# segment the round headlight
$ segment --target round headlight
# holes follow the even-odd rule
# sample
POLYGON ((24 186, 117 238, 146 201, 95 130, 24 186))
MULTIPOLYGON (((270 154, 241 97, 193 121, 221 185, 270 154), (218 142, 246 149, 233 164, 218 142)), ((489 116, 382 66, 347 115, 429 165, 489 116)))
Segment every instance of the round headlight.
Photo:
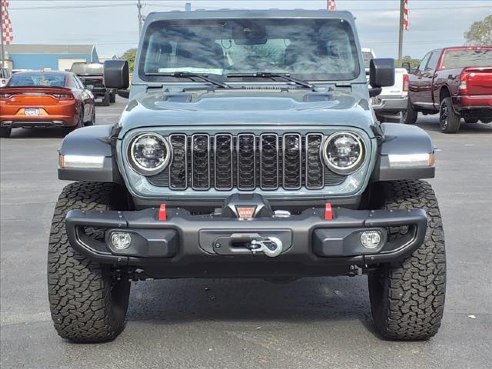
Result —
POLYGON ((152 133, 146 133, 138 136, 134 139, 130 145, 129 154, 129 158, 135 170, 144 175, 153 175, 158 173, 164 169, 169 163, 171 154, 169 143, 160 135, 152 133))
POLYGON ((335 173, 343 175, 349 174, 355 171, 362 164, 364 156, 364 144, 359 136, 350 132, 337 132, 327 138, 324 143, 322 152, 325 163, 335 173))

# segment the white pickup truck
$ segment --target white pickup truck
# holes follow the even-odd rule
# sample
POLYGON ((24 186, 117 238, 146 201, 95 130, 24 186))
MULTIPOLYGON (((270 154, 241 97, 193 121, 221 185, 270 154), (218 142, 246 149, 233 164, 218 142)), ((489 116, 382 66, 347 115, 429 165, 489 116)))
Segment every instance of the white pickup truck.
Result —
MULTIPOLYGON (((408 100, 408 88, 409 78, 407 70, 403 68, 395 68, 395 85, 388 87, 383 87, 380 95, 372 98, 372 106, 377 117, 380 122, 391 121, 401 122, 404 118, 407 110, 408 100)), ((368 76, 370 60, 376 57, 372 49, 366 48, 362 48, 366 73, 368 76)))

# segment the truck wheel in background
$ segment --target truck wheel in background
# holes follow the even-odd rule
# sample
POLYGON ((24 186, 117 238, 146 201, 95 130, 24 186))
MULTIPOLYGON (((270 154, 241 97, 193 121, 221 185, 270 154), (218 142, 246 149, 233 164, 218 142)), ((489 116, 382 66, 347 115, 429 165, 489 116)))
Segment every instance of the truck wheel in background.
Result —
POLYGON ((0 127, 0 137, 5 138, 9 138, 11 134, 11 128, 4 127, 0 127))
POLYGON ((108 91, 107 90, 102 100, 102 105, 105 106, 109 106, 110 104, 110 95, 108 91))
POLYGON ((406 110, 402 112, 402 122, 406 124, 415 124, 417 120, 418 116, 418 114, 410 100, 411 99, 408 99, 408 103, 407 110, 406 110))
MULTIPOLYGON (((389 210, 422 208, 427 211, 428 224, 424 243, 403 261, 393 264, 384 264, 379 266, 377 270, 370 273, 368 280, 371 308, 375 326, 378 332, 385 338, 400 340, 424 340, 428 339, 436 334, 440 326, 444 308, 446 279, 446 268, 444 234, 438 203, 431 185, 427 182, 415 180, 404 180, 381 183, 378 193, 382 195, 382 208, 389 210)), ((401 235, 405 230, 404 226, 389 229, 388 239, 401 235)))
POLYGON ((115 103, 116 101, 116 93, 114 90, 110 92, 109 99, 110 103, 115 103))
POLYGON ((440 127, 442 132, 447 133, 455 133, 459 131, 460 125, 461 116, 455 112, 453 106, 451 97, 446 97, 441 101, 440 112, 440 127))
MULTIPOLYGON (((68 185, 63 190, 59 198, 54 211, 49 241, 48 258, 48 282, 49 302, 51 313, 55 328, 60 336, 75 342, 101 342, 114 339, 124 329, 125 319, 129 299, 130 285, 129 280, 118 280, 114 277, 112 268, 92 262, 73 248, 68 240, 65 228, 65 218, 68 211, 72 209, 99 211, 105 211, 113 209, 110 201, 115 198, 115 188, 113 184, 107 183, 76 182, 68 185)), ((98 235, 95 229, 94 234, 98 235)))

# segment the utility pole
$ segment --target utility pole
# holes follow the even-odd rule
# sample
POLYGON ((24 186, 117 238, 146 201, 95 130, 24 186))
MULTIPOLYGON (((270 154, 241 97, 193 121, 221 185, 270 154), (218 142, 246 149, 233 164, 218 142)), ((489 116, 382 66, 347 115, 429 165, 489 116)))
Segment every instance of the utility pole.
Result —
POLYGON ((141 11, 142 7, 141 0, 138 0, 137 7, 138 11, 138 15, 139 31, 139 38, 141 35, 143 24, 143 20, 144 18, 141 11))
POLYGON ((1 49, 1 65, 2 69, 4 67, 5 51, 4 47, 3 30, 4 26, 3 13, 3 2, 0 1, 0 29, 1 49))
POLYGON ((404 27, 403 23, 404 19, 404 0, 400 0, 400 12, 399 33, 399 43, 398 60, 397 67, 401 67, 402 62, 403 44, 403 35, 404 27))

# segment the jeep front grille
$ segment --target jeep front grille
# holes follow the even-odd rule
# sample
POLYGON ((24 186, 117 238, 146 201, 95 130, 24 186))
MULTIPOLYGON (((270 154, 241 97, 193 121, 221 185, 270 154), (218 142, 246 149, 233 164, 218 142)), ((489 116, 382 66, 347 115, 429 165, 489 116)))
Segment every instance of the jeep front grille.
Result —
POLYGON ((308 189, 320 189, 341 184, 347 177, 333 173, 323 165, 320 155, 320 150, 323 139, 323 134, 313 133, 303 135, 292 133, 280 135, 271 132, 258 135, 247 133, 235 135, 225 133, 216 135, 200 134, 189 135, 181 134, 174 134, 168 137, 173 153, 172 160, 168 169, 154 176, 148 177, 149 182, 153 185, 161 187, 168 187, 172 190, 184 190, 188 188, 195 190, 207 190, 212 188, 223 191, 236 189, 248 191, 259 188, 263 190, 275 190, 279 188, 294 190, 304 187, 308 189))

